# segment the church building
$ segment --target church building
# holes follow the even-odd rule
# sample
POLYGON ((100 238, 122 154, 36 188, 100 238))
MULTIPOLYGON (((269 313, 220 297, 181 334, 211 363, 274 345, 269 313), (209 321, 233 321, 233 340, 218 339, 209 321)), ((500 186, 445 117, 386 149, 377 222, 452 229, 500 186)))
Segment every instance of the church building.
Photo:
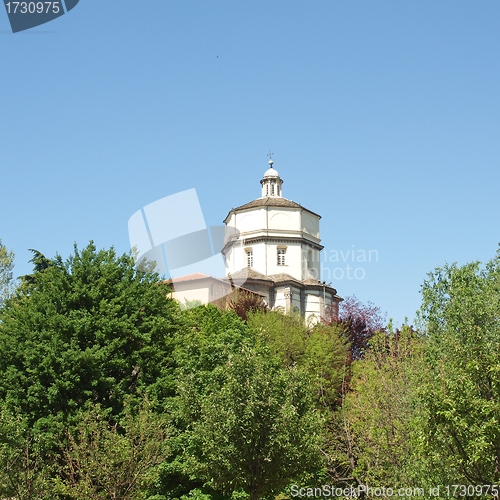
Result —
POLYGON ((320 253, 323 248, 320 238, 319 223, 321 216, 295 202, 283 197, 283 181, 270 159, 270 167, 264 174, 261 184, 261 196, 247 204, 231 209, 225 220, 227 238, 222 252, 225 258, 226 280, 240 280, 245 277, 244 287, 262 295, 270 308, 298 312, 308 320, 315 321, 338 314, 338 305, 341 299, 334 288, 321 281, 320 253))

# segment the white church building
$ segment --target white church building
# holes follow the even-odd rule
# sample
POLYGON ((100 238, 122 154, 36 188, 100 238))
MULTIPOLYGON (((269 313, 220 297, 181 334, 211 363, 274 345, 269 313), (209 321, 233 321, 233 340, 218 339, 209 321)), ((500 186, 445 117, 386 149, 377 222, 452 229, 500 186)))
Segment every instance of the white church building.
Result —
POLYGON ((321 244, 319 224, 321 216, 295 202, 283 197, 283 181, 271 162, 261 181, 261 196, 246 204, 230 210, 224 221, 227 235, 222 253, 224 257, 226 276, 221 279, 199 274, 174 279, 175 288, 174 297, 181 301, 196 299, 198 294, 203 294, 203 302, 210 302, 210 287, 216 287, 215 299, 220 297, 221 286, 225 283, 230 287, 232 283, 243 283, 243 288, 257 293, 263 297, 269 308, 300 313, 309 321, 318 321, 322 318, 338 315, 338 304, 342 300, 332 286, 321 281, 320 253, 323 248, 321 244))

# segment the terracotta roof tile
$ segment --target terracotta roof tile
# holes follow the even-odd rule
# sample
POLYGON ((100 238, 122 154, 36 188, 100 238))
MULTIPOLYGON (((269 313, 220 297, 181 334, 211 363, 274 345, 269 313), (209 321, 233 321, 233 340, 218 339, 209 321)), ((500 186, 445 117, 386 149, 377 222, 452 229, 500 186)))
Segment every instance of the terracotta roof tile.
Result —
POLYGON ((178 282, 195 280, 209 278, 210 276, 200 273, 195 273, 188 275, 179 277, 168 280, 174 283, 178 282))

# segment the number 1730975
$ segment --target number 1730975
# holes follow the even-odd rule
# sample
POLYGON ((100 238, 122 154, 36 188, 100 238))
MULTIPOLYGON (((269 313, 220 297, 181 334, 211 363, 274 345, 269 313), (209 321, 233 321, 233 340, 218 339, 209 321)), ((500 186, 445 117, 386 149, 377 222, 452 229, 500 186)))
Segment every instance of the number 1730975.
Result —
POLYGON ((9 2, 5 4, 7 9, 7 14, 38 14, 47 13, 59 14, 62 8, 60 0, 55 1, 37 2, 9 2))

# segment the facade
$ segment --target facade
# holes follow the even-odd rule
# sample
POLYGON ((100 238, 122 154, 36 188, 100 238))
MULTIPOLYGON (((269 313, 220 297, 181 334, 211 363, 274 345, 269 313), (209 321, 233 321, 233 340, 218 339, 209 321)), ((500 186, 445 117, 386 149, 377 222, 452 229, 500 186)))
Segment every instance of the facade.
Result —
POLYGON ((172 292, 172 296, 178 300, 183 304, 201 302, 202 304, 213 303, 230 294, 232 290, 231 285, 228 281, 219 279, 202 273, 196 273, 176 278, 171 281, 175 284, 175 291, 172 292))
POLYGON ((319 215, 294 202, 283 197, 283 181, 275 169, 271 159, 269 168, 261 181, 261 197, 244 205, 231 210, 225 220, 227 238, 222 252, 225 258, 226 277, 228 281, 245 279, 244 287, 263 296, 270 309, 279 308, 286 312, 293 311, 298 312, 308 320, 315 321, 333 315, 338 316, 338 305, 341 300, 335 289, 321 281, 320 254, 323 247, 320 243, 319 215))

